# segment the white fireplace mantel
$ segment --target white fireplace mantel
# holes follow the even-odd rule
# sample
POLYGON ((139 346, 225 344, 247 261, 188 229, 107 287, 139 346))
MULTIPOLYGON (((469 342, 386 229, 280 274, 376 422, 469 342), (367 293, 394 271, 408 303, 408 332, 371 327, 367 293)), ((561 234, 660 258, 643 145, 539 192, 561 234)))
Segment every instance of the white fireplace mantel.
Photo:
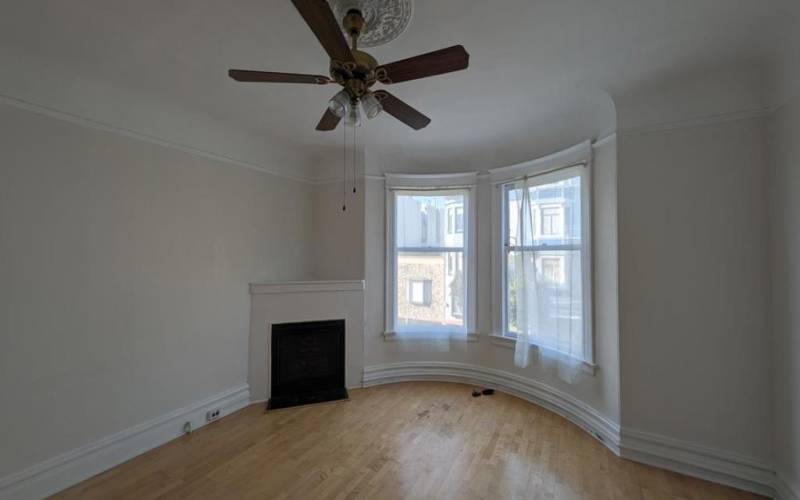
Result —
POLYGON ((250 294, 253 295, 279 293, 299 293, 322 292, 345 291, 363 291, 366 283, 362 280, 340 280, 338 281, 294 281, 263 283, 250 283, 250 294))
POLYGON ((348 388, 361 387, 364 362, 364 298, 365 282, 361 280, 337 280, 333 281, 293 281, 250 284, 251 306, 248 379, 253 400, 269 399, 270 390, 271 330, 273 324, 279 323, 345 319, 345 380, 348 388))

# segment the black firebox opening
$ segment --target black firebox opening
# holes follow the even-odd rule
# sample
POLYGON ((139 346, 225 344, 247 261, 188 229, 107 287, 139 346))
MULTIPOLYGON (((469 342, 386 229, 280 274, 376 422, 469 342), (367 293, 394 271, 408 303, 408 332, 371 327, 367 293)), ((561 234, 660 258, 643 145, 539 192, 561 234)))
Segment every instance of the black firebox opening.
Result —
POLYGON ((271 387, 271 397, 268 402, 268 409, 275 409, 293 406, 348 398, 344 380, 345 320, 320 321, 276 324, 272 324, 271 387))

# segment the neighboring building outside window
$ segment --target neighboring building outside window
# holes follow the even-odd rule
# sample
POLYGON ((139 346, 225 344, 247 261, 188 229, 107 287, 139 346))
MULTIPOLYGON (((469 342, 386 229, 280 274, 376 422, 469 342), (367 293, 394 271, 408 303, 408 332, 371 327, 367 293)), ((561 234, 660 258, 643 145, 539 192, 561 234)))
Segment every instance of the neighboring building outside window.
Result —
POLYGON ((562 257, 540 257, 538 267, 542 272, 542 276, 545 281, 556 285, 564 283, 563 262, 564 261, 562 257))
POLYGON ((458 234, 463 233, 464 221, 464 214, 463 207, 459 206, 452 206, 447 209, 447 234, 458 234))
POLYGON ((542 206, 540 211, 541 229, 541 235, 546 236, 559 236, 563 235, 564 226, 563 215, 563 204, 559 205, 546 205, 542 206))
POLYGON ((429 229, 428 226, 428 215, 426 211, 422 210, 420 214, 421 232, 420 238, 422 243, 427 243, 429 229))
POLYGON ((455 229, 455 233, 459 234, 463 233, 464 217, 464 213, 463 206, 455 206, 454 209, 455 229))
POLYGON ((432 281, 428 279, 419 279, 417 280, 409 280, 408 291, 409 296, 408 300, 412 305, 429 307, 431 304, 431 299, 432 281))

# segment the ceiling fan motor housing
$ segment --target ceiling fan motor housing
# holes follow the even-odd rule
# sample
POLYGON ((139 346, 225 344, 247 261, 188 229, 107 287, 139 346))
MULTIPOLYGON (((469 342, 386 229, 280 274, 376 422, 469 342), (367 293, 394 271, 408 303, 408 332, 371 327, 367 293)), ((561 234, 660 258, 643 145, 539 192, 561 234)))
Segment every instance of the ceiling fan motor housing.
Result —
POLYGON ((355 66, 345 67, 339 62, 332 60, 330 66, 330 74, 333 79, 348 90, 354 98, 358 98, 376 83, 376 69, 378 65, 377 61, 374 57, 367 53, 359 50, 352 50, 355 66))

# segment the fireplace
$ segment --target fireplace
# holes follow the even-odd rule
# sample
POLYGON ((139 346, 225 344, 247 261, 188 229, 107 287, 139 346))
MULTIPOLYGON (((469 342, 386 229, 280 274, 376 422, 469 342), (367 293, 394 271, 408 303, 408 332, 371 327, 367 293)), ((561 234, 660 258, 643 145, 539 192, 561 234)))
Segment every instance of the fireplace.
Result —
POLYGON ((271 383, 271 396, 268 402, 268 409, 274 409, 333 400, 346 399, 348 395, 345 386, 345 320, 321 321, 272 324, 271 383))

